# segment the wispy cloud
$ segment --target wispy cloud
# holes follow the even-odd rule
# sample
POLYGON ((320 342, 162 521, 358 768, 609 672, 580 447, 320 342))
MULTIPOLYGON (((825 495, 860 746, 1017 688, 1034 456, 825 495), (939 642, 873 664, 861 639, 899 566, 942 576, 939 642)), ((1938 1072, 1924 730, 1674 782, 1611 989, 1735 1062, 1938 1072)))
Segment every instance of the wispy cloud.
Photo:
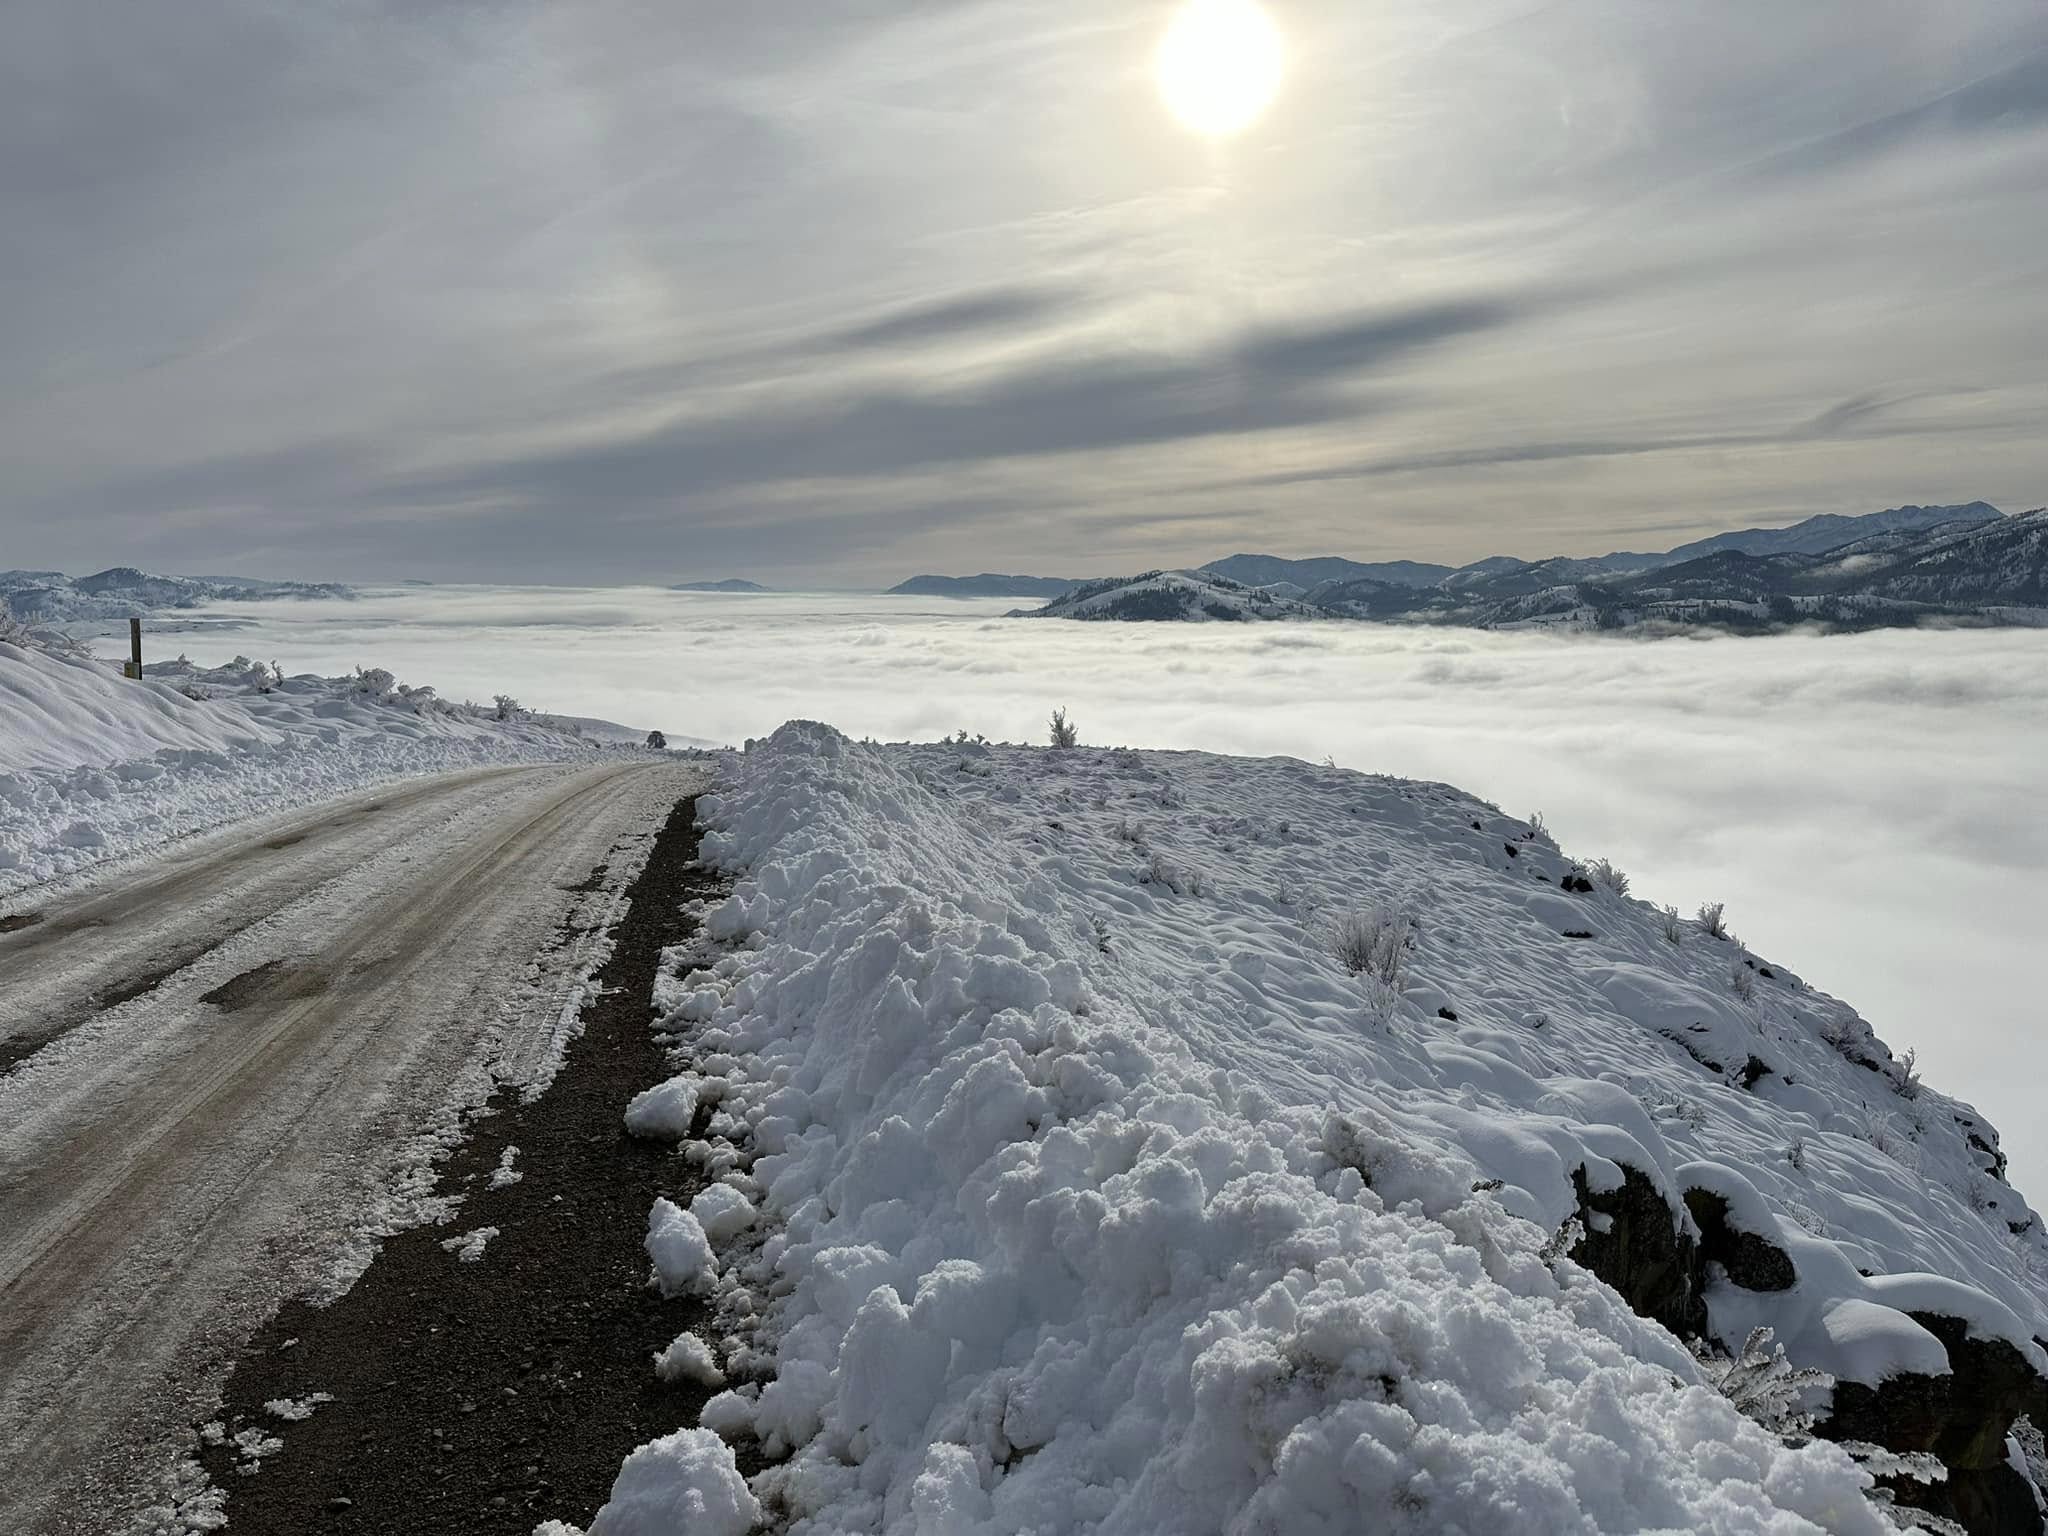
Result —
POLYGON ((276 569, 364 574, 426 560, 436 571, 631 577, 682 539, 797 573, 813 558, 803 537, 752 539, 747 524, 824 528, 816 557, 887 578, 934 546, 1013 566, 1070 567, 1079 553, 1168 564, 1200 556, 1183 538, 1234 526, 1228 544, 1460 559, 1500 548, 1606 548, 1648 519, 1680 531, 1919 500, 2041 501, 2039 440, 2010 426, 2048 410, 2038 339, 2046 333, 2048 18, 2035 0, 1736 0, 1710 7, 1503 6, 1496 0, 1289 0, 1290 81, 1269 119, 1227 146, 1190 140, 1155 106, 1143 65, 1157 8, 1118 0, 1081 16, 1025 0, 830 2, 810 11, 598 0, 572 7, 283 7, 208 0, 105 28, 66 0, 25 0, 0 20, 0 451, 10 470, 0 526, 17 558, 55 565, 264 554, 276 569))

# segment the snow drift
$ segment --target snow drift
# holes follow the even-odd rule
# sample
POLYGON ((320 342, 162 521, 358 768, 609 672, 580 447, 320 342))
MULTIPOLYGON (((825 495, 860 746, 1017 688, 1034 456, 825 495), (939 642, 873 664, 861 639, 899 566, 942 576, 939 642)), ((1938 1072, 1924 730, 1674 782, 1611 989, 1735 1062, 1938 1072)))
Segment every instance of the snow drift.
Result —
MULTIPOLYGON (((1826 1440, 1793 1446, 1737 1413, 1671 1331, 1641 1313, 1661 1294, 1684 1325, 1735 1351, 1756 1323, 1775 1325, 1795 1355, 1859 1383, 1946 1372, 1957 1355, 1928 1328, 2017 1360, 2015 1381, 2039 1383, 2047 1248, 1980 1118, 1919 1084, 1851 1010, 1699 925, 1625 899, 1615 872, 1573 866, 1540 831, 1452 790, 1281 761, 1119 751, 857 746, 823 725, 792 724, 750 749, 703 808, 705 857, 743 875, 706 927, 729 951, 658 991, 716 1112, 690 1154, 759 1206, 760 1220, 729 1244, 715 1294, 733 1388, 711 1401, 703 1423, 788 1459, 753 1479, 754 1493, 795 1532, 1342 1532, 1368 1509, 1391 1530, 1881 1530, 1869 1473, 1826 1440), (1636 1307, 1582 1265, 1616 1249, 1632 1222, 1666 1249, 1636 1307), (1353 950, 1337 938, 1369 913, 1401 936, 1353 950)), ((1974 1451, 2019 1478, 2004 1421, 1974 1451)))
POLYGON ((0 642, 0 896, 97 862, 251 816, 324 800, 391 779, 488 764, 559 761, 588 756, 594 747, 578 735, 507 709, 505 719, 438 699, 429 688, 405 688, 384 671, 341 678, 275 677, 270 669, 241 657, 222 668, 202 669, 181 661, 151 667, 147 680, 130 681, 99 661, 0 642))

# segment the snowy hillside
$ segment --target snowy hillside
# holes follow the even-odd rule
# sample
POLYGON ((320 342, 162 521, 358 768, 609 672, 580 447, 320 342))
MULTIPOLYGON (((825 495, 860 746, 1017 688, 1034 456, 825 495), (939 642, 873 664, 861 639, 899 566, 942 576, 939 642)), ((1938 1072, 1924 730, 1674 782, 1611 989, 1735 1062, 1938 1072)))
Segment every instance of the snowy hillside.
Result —
MULTIPOLYGON (((2048 1420, 2048 1242, 1977 1114, 1919 1082, 1854 1012, 1724 933, 1717 912, 1692 920, 1628 899, 1616 871, 1573 864, 1540 830, 1452 789, 1282 761, 1116 750, 858 746, 823 725, 793 724, 750 746, 703 808, 705 856, 742 875, 706 929, 725 945, 683 957, 656 997, 687 1070, 662 1100, 714 1103, 707 1139, 683 1150, 726 1178, 688 1213, 658 1207, 649 1248, 714 1289, 728 1389, 703 1423, 782 1460, 741 1487, 729 1453, 690 1430, 637 1454, 621 1484, 652 1509, 689 1494, 745 1530, 755 1499, 790 1531, 1198 1533, 1404 1531, 1883 1531, 1871 1473, 1979 1530, 2033 1530, 2027 1424, 2048 1420), (1834 1387, 1756 1357, 1718 1393, 1728 1353, 1760 1324, 1834 1387), (1835 1438, 1942 1456, 1945 1468, 1801 1436, 1802 1406, 1835 1438)), ((622 1506, 593 1531, 641 1529, 622 1506)))
POLYGON ((128 681, 104 662, 0 642, 0 895, 105 859, 239 819, 331 797, 383 780, 491 763, 549 761, 586 755, 599 748, 573 727, 549 725, 516 708, 459 706, 376 670, 348 678, 279 677, 246 658, 210 671, 181 661, 150 666, 147 681, 128 681))
POLYGON ((1224 622, 1313 618, 1318 612, 1298 601, 1205 572, 1154 571, 1135 577, 1087 584, 1025 616, 1034 617, 1109 620, 1224 622))

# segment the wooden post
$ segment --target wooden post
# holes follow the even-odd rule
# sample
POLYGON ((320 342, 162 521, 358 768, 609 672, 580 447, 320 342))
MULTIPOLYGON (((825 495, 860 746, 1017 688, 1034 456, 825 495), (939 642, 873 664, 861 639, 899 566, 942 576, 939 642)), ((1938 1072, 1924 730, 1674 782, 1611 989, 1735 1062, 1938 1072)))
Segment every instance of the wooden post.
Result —
POLYGON ((123 671, 129 677, 139 681, 143 676, 142 623, 140 617, 130 617, 131 661, 123 671))

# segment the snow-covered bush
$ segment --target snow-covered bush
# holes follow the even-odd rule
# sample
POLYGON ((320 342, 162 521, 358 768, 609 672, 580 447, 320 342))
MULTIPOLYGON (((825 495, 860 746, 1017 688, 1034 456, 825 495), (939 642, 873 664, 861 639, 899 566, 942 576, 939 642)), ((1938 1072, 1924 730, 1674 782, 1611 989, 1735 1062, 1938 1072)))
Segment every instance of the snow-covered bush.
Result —
POLYGON ((1351 974, 1371 976, 1386 986, 1399 987, 1406 955, 1414 943, 1413 919, 1405 910, 1390 902, 1376 902, 1366 907, 1349 911, 1336 918, 1331 938, 1332 952, 1351 974))
POLYGON ((0 601, 0 643, 26 650, 37 650, 53 655, 72 658, 86 657, 90 654, 87 647, 65 631, 58 629, 37 629, 17 617, 4 601, 0 601))
POLYGON ((1756 974, 1752 967, 1742 958, 1738 958, 1730 969, 1730 989, 1737 998, 1746 1003, 1753 1002, 1756 995, 1756 974))
POLYGON ((1050 745, 1057 749, 1069 749, 1076 746, 1078 738, 1077 727, 1068 717, 1064 708, 1056 708, 1052 713, 1049 724, 1050 745))
POLYGON ((397 686, 397 679, 393 673, 383 668, 364 668, 358 665, 353 675, 353 688, 355 692, 369 698, 382 699, 391 695, 397 686))
POLYGON ((1897 1061, 1898 1072, 1894 1080, 1895 1091, 1902 1097, 1909 1100, 1918 1099, 1923 1085, 1917 1069, 1917 1046, 1906 1050, 1897 1061))
POLYGON ((1702 1376, 1746 1416, 1789 1443, 1798 1444, 1809 1438, 1822 1397, 1834 1380, 1822 1371, 1792 1367, 1769 1327, 1759 1326, 1750 1331, 1740 1352, 1734 1358, 1721 1357, 1700 1341, 1693 1345, 1702 1376))
POLYGON ((1683 921, 1676 906, 1666 905, 1659 909, 1662 934, 1666 941, 1674 945, 1682 943, 1683 921))
POLYGON ((1725 940, 1730 936, 1725 921, 1725 912, 1723 902, 1702 903, 1698 911, 1697 920, 1702 930, 1715 939, 1725 940))
POLYGON ((493 695, 493 718, 501 722, 519 721, 529 718, 530 712, 523 707, 516 698, 503 694, 493 695))
POLYGON ((1625 897, 1629 894, 1630 882, 1628 876, 1610 861, 1604 858, 1591 861, 1584 866, 1586 874, 1597 885, 1618 897, 1625 897))

